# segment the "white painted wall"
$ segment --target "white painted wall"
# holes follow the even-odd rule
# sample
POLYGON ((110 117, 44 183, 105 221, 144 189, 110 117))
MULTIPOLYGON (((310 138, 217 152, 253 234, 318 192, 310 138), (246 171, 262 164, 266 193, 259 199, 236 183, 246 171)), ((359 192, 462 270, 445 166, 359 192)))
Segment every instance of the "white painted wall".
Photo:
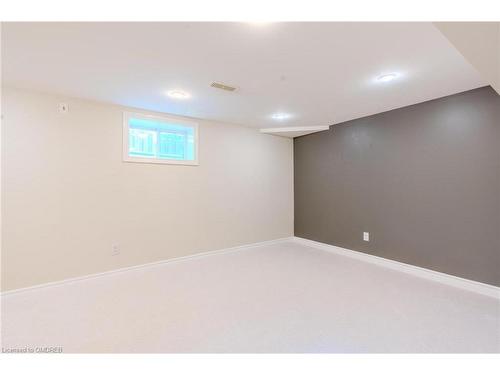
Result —
POLYGON ((188 166, 130 163, 122 162, 122 112, 130 108, 4 87, 2 100, 3 122, 3 216, 2 289, 8 290, 228 247, 289 236, 293 236, 293 149, 292 140, 259 133, 257 130, 229 124, 199 121, 200 143, 200 166, 188 166), (58 114, 57 105, 62 101, 69 105, 69 114, 58 114), (111 256, 112 244, 118 244, 122 253, 117 256, 111 256))

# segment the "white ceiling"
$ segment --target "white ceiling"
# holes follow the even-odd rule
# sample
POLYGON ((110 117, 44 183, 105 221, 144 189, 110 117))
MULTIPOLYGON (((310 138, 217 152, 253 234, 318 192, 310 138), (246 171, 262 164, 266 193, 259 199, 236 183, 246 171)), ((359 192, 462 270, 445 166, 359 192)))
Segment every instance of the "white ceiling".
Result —
POLYGON ((435 22, 434 24, 440 31, 464 57, 500 95, 500 22, 435 22))
POLYGON ((278 128, 276 127, 268 128, 260 128, 260 132, 267 134, 275 135, 284 137, 293 138, 298 137, 309 134, 322 131, 329 130, 329 126, 314 126, 300 127, 297 126, 293 127, 278 128))
POLYGON ((277 127, 329 125, 487 85, 477 72, 431 23, 154 23, 4 23, 2 33, 2 71, 4 84, 86 98, 168 113, 235 123, 262 128, 277 127), (183 89, 193 96, 182 101, 169 98, 164 92, 173 89, 183 89), (400 73, 399 78, 389 83, 376 82, 375 77, 390 72, 400 73), (239 87, 232 93, 210 87, 212 80, 239 87), (277 112, 289 113, 293 116, 281 122, 269 117, 277 112))

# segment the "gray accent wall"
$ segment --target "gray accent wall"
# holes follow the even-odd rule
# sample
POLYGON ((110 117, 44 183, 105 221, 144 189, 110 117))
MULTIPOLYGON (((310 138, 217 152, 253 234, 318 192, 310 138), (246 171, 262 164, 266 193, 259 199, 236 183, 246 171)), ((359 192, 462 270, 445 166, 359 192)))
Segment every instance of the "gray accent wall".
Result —
POLYGON ((331 126, 330 130, 296 138, 294 144, 295 236, 302 237, 494 285, 500 286, 500 98, 490 86, 331 126), (370 232, 370 242, 363 242, 363 231, 370 232))

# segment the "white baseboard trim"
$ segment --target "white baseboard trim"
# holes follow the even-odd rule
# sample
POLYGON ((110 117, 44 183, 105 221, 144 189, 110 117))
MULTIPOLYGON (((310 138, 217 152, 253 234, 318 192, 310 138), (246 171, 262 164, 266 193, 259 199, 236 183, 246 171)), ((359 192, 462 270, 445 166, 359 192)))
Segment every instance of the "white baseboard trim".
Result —
POLYGON ((86 275, 32 286, 23 288, 5 291, 0 294, 2 297, 8 295, 31 291, 38 289, 59 286, 70 283, 82 281, 88 279, 106 276, 133 270, 158 266, 170 263, 186 261, 210 256, 239 251, 256 247, 286 242, 295 242, 310 247, 345 256, 381 266, 412 275, 483 295, 495 298, 500 300, 500 288, 495 286, 478 282, 404 263, 368 254, 298 237, 287 237, 278 239, 254 243, 228 248, 198 253, 182 257, 172 258, 154 262, 111 270, 100 273, 86 275))
POLYGON ((210 256, 239 251, 256 247, 286 242, 293 241, 294 237, 283 238, 277 239, 242 245, 234 247, 210 251, 203 252, 181 257, 177 257, 149 263, 121 268, 98 273, 92 274, 51 282, 36 285, 28 287, 4 291, 0 294, 2 297, 8 295, 31 291, 38 289, 59 286, 70 283, 78 282, 88 279, 106 276, 133 270, 158 266, 170 263, 186 261, 210 256))
POLYGON ((294 237, 294 242, 310 247, 345 256, 378 265, 415 276, 441 283, 450 286, 481 294, 492 298, 500 299, 500 288, 495 286, 439 272, 416 266, 364 253, 343 248, 336 246, 323 243, 298 237, 294 237))

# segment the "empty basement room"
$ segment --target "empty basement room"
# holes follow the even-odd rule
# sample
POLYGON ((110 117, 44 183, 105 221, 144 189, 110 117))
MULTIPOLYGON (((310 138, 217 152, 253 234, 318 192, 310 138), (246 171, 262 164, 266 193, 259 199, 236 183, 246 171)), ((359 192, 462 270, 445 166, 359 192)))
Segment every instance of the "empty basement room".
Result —
POLYGON ((2 161, 1 343, 3 353, 51 353, 51 359, 66 353, 357 353, 500 353, 500 22, 166 22, 2 22, 2 161))

